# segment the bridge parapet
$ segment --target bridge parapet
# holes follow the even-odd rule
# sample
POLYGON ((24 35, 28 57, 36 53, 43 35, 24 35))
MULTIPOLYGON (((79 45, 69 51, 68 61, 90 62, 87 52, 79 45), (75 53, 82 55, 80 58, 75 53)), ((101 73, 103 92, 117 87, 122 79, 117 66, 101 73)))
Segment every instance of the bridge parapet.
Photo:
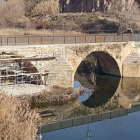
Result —
POLYGON ((140 41, 140 34, 124 34, 120 35, 112 34, 85 34, 87 35, 82 35, 60 36, 12 36, 0 37, 0 46, 6 46, 23 45, 32 45, 55 44, 70 44, 87 43, 95 43, 112 42, 121 42, 136 41, 140 41))

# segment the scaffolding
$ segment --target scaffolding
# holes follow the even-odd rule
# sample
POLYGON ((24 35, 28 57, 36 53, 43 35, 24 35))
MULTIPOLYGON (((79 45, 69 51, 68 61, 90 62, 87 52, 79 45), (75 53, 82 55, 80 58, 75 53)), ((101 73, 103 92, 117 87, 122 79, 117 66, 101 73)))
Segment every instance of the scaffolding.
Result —
POLYGON ((51 74, 50 70, 49 72, 50 67, 54 65, 54 63, 59 63, 59 59, 61 54, 60 51, 59 46, 58 48, 57 46, 52 49, 48 47, 47 49, 42 47, 38 47, 37 50, 38 51, 34 51, 35 48, 31 47, 17 47, 11 48, 9 47, 8 49, 3 47, 3 48, 4 49, 0 48, 0 86, 5 87, 10 85, 14 85, 15 87, 19 84, 30 84, 43 85, 50 86, 51 82, 48 81, 49 85, 46 85, 47 78, 49 74, 51 74), (53 51, 50 52, 49 49, 53 51))

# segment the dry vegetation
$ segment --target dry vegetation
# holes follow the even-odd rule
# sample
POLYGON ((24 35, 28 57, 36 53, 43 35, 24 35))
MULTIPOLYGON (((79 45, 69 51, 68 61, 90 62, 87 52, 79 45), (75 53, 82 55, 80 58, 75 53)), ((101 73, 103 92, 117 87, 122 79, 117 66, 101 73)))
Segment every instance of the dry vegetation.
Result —
POLYGON ((17 97, 22 101, 25 102, 27 101, 30 105, 31 108, 42 108, 46 107, 45 108, 49 106, 61 106, 66 104, 72 101, 74 101, 85 91, 85 87, 84 89, 83 87, 74 89, 72 88, 67 88, 55 87, 50 91, 45 91, 41 93, 33 95, 29 95, 21 96, 17 97))
MULTIPOLYGON (((64 11, 69 9, 79 7, 81 1, 85 9, 85 1, 77 0, 72 2, 71 0, 29 0, 8 0, 6 3, 4 0, 0 0, 0 35, 48 35, 67 34, 65 35, 74 34, 78 34, 84 30, 87 33, 97 33, 95 32, 87 32, 87 30, 115 30, 113 31, 122 30, 128 28, 132 28, 136 32, 140 32, 140 18, 137 13, 140 11, 138 6, 139 6, 137 2, 134 3, 130 14, 126 9, 127 6, 130 1, 125 0, 123 1, 120 0, 116 1, 111 1, 111 8, 108 1, 106 2, 107 6, 107 10, 100 9, 96 4, 95 13, 59 13, 63 9, 64 11), (19 29, 10 29, 12 28, 21 28, 19 29), (9 28, 6 31, 5 28, 9 28), (63 4, 64 1, 64 6, 63 4), (109 9, 110 6, 110 11, 109 9)), ((88 0, 88 5, 90 9, 92 5, 90 0, 88 0)), ((106 5, 102 5, 103 8, 106 5)), ((70 9, 73 10, 75 9, 70 9)))
POLYGON ((35 140, 36 134, 37 132, 36 125, 39 120, 39 115, 34 112, 35 111, 30 111, 29 105, 26 103, 24 103, 24 104, 15 98, 11 96, 7 96, 6 94, 2 93, 0 93, 0 140, 35 140))
POLYGON ((81 34, 81 32, 73 31, 59 30, 51 30, 47 29, 49 30, 41 29, 43 30, 29 29, 24 29, 20 28, 22 29, 18 28, 1 28, 0 31, 0 36, 7 35, 71 35, 69 34, 73 35, 77 34, 81 34))
POLYGON ((42 17, 55 14, 59 12, 59 5, 58 0, 49 0, 45 1, 41 0, 40 1, 34 0, 11 0, 13 1, 8 0, 7 2, 3 0, 0 0, 0 20, 0 26, 3 27, 13 27, 24 28, 28 28, 35 27, 37 22, 41 20, 42 22, 42 17), (36 22, 32 21, 33 16, 34 17, 36 17, 36 22))
POLYGON ((6 2, 4 0, 0 0, 0 18, 1 16, 0 21, 0 25, 6 27, 4 26, 8 27, 6 26, 11 27, 27 27, 29 23, 29 20, 26 16, 25 18, 24 4, 23 0, 14 0, 10 1, 10 0, 6 2))
POLYGON ((43 1, 34 7, 34 8, 31 13, 33 17, 36 16, 42 17, 43 15, 43 17, 47 15, 53 15, 59 13, 59 5, 58 0, 56 1, 57 0, 52 0, 50 1, 43 1))

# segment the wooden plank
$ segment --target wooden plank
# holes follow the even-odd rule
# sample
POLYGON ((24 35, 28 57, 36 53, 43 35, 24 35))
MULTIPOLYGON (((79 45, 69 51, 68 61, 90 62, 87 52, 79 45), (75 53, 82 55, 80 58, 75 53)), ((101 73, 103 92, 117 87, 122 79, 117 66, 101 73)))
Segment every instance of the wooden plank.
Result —
POLYGON ((49 56, 51 57, 30 57, 16 58, 10 58, 4 59, 0 59, 1 61, 6 60, 11 60, 20 61, 20 62, 28 60, 29 61, 41 61, 52 60, 56 58, 53 56, 49 56))

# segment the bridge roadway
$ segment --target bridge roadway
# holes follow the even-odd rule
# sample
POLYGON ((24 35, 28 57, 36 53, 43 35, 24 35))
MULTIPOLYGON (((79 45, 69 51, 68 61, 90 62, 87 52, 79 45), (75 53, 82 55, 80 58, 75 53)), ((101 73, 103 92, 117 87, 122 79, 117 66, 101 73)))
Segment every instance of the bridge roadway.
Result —
MULTIPOLYGON (((123 116, 127 115, 127 114, 140 111, 140 102, 136 102, 138 103, 134 103, 130 104, 132 105, 130 109, 117 109, 112 111, 104 112, 100 114, 93 114, 86 116, 85 116, 78 118, 74 118, 69 120, 65 120, 60 122, 57 122, 49 124, 45 124, 41 127, 41 131, 40 129, 39 131, 39 132, 44 133, 57 130, 63 129, 76 126, 85 124, 95 122, 104 120, 109 119, 110 119, 123 116)), ((40 128, 38 128, 39 130, 40 128)))

